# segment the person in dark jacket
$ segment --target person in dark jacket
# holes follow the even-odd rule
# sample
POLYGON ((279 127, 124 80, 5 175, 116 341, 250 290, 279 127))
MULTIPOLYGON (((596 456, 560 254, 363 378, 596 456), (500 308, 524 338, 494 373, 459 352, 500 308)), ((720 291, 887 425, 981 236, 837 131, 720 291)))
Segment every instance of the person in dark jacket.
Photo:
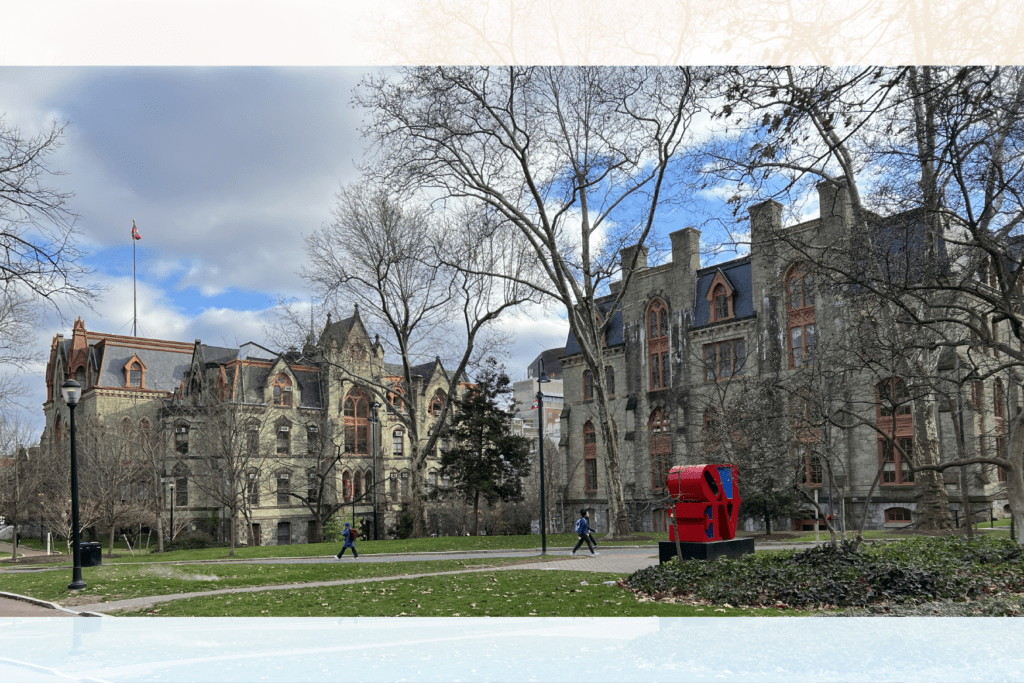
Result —
POLYGON ((344 529, 342 533, 344 539, 344 543, 342 549, 336 556, 337 559, 341 559, 346 549, 351 547, 354 559, 358 559, 358 553, 354 545, 354 542, 356 534, 350 527, 350 523, 346 522, 344 525, 344 529))
POLYGON ((587 509, 580 509, 581 518, 577 521, 575 530, 579 540, 571 552, 571 555, 575 555, 577 550, 579 549, 583 542, 586 542, 592 556, 596 556, 598 554, 592 545, 590 534, 591 530, 589 524, 589 514, 587 509))

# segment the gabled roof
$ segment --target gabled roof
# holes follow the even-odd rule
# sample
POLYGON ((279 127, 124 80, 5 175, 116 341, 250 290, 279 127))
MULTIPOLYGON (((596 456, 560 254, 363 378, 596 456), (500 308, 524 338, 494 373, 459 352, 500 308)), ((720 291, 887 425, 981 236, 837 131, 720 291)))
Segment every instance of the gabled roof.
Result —
POLYGON ((694 327, 709 325, 711 305, 706 296, 716 274, 721 273, 732 289, 734 294, 733 305, 734 317, 729 320, 746 318, 754 315, 752 288, 751 261, 749 255, 738 259, 700 269, 696 272, 697 279, 695 292, 694 327))
MULTIPOLYGON (((606 334, 606 344, 608 348, 624 344, 624 337, 621 305, 614 313, 609 327, 606 334)), ((577 354, 581 351, 578 341, 571 329, 566 340, 564 355, 567 356, 577 354)), ((615 294, 599 298, 595 302, 601 315, 607 315, 614 303, 615 294)))

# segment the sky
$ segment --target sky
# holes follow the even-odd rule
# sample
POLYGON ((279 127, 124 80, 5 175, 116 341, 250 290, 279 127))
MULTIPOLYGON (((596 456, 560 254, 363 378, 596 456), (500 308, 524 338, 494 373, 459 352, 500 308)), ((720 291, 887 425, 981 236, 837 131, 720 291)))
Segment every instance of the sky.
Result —
MULTIPOLYGON (((359 77, 375 69, 344 67, 7 67, 0 67, 0 109, 8 126, 19 126, 26 135, 46 129, 52 120, 66 123, 62 147, 48 162, 65 174, 51 179, 54 185, 75 193, 67 207, 77 214, 82 246, 90 253, 85 261, 105 290, 93 310, 62 305, 63 321, 51 310, 35 341, 39 359, 23 377, 29 389, 29 420, 41 430, 46 354, 55 333, 70 335, 72 322, 80 315, 89 331, 132 335, 133 219, 142 239, 134 243, 139 336, 229 346, 254 341, 262 344, 279 296, 309 301, 308 289, 299 274, 304 258, 304 238, 329 221, 339 186, 359 179, 356 164, 365 149, 358 132, 361 113, 348 104, 359 77)), ((525 378, 527 365, 543 350, 564 345, 568 326, 554 311, 535 309, 501 323, 518 334, 504 361, 512 379, 525 378)))

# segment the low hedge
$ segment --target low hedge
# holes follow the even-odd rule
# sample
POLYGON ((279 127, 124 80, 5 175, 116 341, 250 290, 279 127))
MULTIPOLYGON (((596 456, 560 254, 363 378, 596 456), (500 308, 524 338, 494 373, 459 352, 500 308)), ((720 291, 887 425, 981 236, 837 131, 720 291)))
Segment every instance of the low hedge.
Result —
POLYGON ((741 606, 810 608, 815 606, 858 607, 882 603, 904 604, 948 599, 959 600, 995 594, 1024 592, 1021 549, 1010 539, 979 538, 969 541, 962 537, 920 537, 881 544, 863 546, 855 552, 851 543, 819 546, 805 550, 755 554, 736 560, 721 559, 711 563, 693 560, 681 564, 673 561, 636 572, 622 582, 625 587, 654 599, 681 598, 741 606))
POLYGON ((220 547, 228 547, 223 543, 219 543, 206 538, 198 537, 188 537, 170 542, 164 544, 164 552, 169 552, 179 550, 193 550, 220 547))

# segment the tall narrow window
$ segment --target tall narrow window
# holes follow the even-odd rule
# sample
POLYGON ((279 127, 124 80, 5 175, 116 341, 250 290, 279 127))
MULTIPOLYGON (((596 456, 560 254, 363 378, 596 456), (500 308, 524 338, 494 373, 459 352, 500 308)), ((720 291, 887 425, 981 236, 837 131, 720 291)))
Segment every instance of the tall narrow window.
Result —
POLYGON ((259 507, 259 483, 257 471, 251 471, 247 473, 246 489, 249 507, 259 507))
POLYGON ((368 401, 365 393, 360 388, 351 388, 343 405, 345 429, 345 452, 355 454, 368 454, 368 436, 369 432, 368 409, 368 401))
POLYGON ((789 364, 792 369, 815 363, 815 301, 813 277, 802 264, 792 267, 787 278, 789 364))
POLYGON ((320 445, 321 443, 318 425, 307 425, 306 432, 307 455, 310 457, 317 457, 320 452, 320 445))
POLYGON ((615 396, 615 374, 612 366, 606 366, 605 370, 606 388, 607 395, 610 398, 615 396))
POLYGON ((175 424, 175 449, 178 454, 186 455, 189 451, 189 425, 182 423, 175 424))
POLYGON ((877 426, 881 432, 878 439, 879 456, 883 469, 881 480, 881 485, 905 485, 914 483, 914 474, 911 469, 913 450, 913 424, 910 397, 903 382, 897 378, 881 381, 877 386, 878 402, 877 415, 877 426), (896 448, 890 438, 894 440, 896 448))
POLYGON ((282 424, 277 427, 276 446, 276 453, 280 456, 286 456, 290 454, 290 425, 282 424))
POLYGON ((356 471, 353 477, 353 497, 358 500, 362 495, 362 472, 356 471))
POLYGON ((724 285, 719 284, 715 288, 713 294, 715 309, 715 314, 716 320, 723 320, 729 317, 728 297, 724 285))
POLYGON ((177 477, 175 480, 175 490, 174 494, 175 500, 175 507, 188 507, 188 479, 184 477, 177 477))
POLYGON ((583 374, 583 399, 588 401, 594 399, 593 376, 590 370, 585 370, 583 374))
POLYGON ((704 350, 705 374, 705 380, 709 382, 726 379, 745 373, 745 339, 734 339, 705 345, 704 350))
POLYGON ((672 446, 669 421, 664 410, 657 408, 652 413, 649 424, 649 434, 651 465, 651 485, 654 490, 662 490, 666 484, 671 461, 672 446))
POLYGON ((597 440, 596 431, 592 422, 587 421, 583 428, 585 489, 589 491, 597 491, 597 468, 596 464, 597 446, 597 440))
POLYGON ((277 475, 277 505, 282 506, 282 505, 286 506, 291 504, 290 487, 290 474, 286 472, 282 472, 277 475))
POLYGON ((650 391, 665 389, 669 386, 668 339, 668 310, 663 301, 657 299, 648 306, 647 317, 649 375, 650 391))
POLYGON ((400 480, 401 492, 401 497, 406 498, 409 494, 409 474, 406 472, 402 472, 400 480))
POLYGON ((429 406, 429 414, 433 416, 439 416, 442 410, 446 399, 446 394, 443 390, 439 389, 434 393, 429 406))
POLYGON ((401 429, 396 429, 393 433, 393 442, 392 451, 394 456, 402 456, 404 451, 404 431, 401 429))
POLYGON ((288 407, 292 406, 292 384, 290 378, 283 373, 278 375, 273 385, 273 398, 275 406, 288 407))
POLYGON ((347 470, 345 470, 342 475, 342 480, 343 500, 347 503, 352 501, 353 495, 353 483, 351 473, 347 470))

